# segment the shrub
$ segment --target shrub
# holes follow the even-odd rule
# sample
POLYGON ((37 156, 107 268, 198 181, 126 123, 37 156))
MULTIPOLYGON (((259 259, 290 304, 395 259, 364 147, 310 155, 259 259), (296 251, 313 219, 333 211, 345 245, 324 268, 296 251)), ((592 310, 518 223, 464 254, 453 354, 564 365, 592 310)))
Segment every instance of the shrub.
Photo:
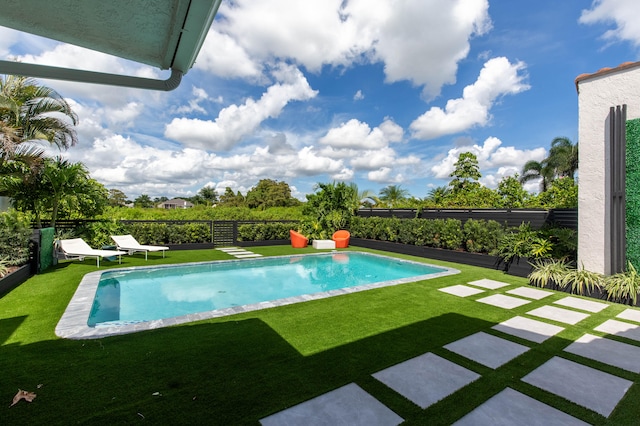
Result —
MULTIPOLYGON (((123 233, 124 229, 123 225, 119 221, 111 220, 104 220, 106 221, 91 222, 87 222, 80 227, 74 230, 73 234, 84 239, 92 248, 99 248, 106 245, 113 245, 114 243, 109 236, 114 235, 119 235, 123 233)), ((72 236, 67 235, 66 238, 71 238, 72 236)))
POLYGON ((274 240, 285 240, 290 238, 289 233, 289 229, 297 229, 298 225, 294 223, 269 222, 265 223, 245 224, 238 226, 238 241, 260 241, 265 240, 269 241, 274 240))
POLYGON ((640 294, 640 276, 634 266, 628 261, 628 266, 626 271, 612 275, 605 280, 605 289, 608 294, 608 299, 623 303, 635 305, 637 302, 638 294, 640 294))
POLYGON ((569 285, 571 293, 580 295, 589 294, 595 290, 599 290, 602 288, 604 279, 601 274, 585 270, 583 265, 582 268, 570 269, 562 281, 561 287, 564 289, 569 285))
POLYGON ((29 243, 32 232, 30 221, 28 216, 13 209, 8 210, 10 211, 0 213, 0 257, 9 265, 14 265, 18 266, 27 263, 29 256, 29 243))
POLYGON ((565 259, 555 260, 557 259, 538 259, 532 263, 533 269, 528 277, 532 285, 539 287, 549 287, 555 289, 562 287, 566 277, 569 272, 569 265, 565 259))
POLYGON ((469 219, 464 223, 463 232, 464 246, 468 252, 477 253, 489 253, 496 250, 504 232, 503 226, 496 221, 488 220, 490 221, 469 219))

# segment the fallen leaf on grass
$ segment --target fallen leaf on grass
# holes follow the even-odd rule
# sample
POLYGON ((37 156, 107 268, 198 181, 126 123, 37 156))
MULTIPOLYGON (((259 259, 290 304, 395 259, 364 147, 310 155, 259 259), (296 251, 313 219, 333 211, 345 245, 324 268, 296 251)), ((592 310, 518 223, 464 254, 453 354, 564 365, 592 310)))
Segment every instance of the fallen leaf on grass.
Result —
POLYGON ((22 399, 26 400, 28 402, 32 402, 36 395, 35 393, 26 391, 19 389, 17 394, 14 397, 11 405, 9 406, 11 407, 16 404, 22 399))

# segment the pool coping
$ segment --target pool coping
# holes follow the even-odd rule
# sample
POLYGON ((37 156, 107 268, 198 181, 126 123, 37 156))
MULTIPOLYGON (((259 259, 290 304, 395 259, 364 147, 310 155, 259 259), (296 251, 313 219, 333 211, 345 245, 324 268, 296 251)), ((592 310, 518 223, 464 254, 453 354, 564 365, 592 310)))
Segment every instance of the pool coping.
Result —
MULTIPOLYGON (((458 269, 371 253, 356 251, 350 251, 347 253, 358 253, 378 257, 390 257, 398 261, 435 267, 446 271, 437 273, 375 283, 291 297, 191 314, 163 319, 135 322, 128 324, 108 325, 92 327, 88 325, 88 321, 98 284, 103 273, 110 273, 120 271, 165 268, 179 265, 183 266, 215 263, 254 262, 264 259, 282 258, 296 256, 326 256, 328 252, 320 253, 300 254, 276 256, 267 256, 257 259, 235 259, 149 266, 144 266, 117 268, 93 272, 85 274, 55 329, 55 334, 59 337, 69 339, 91 339, 132 333, 203 320, 227 316, 308 301, 316 300, 378 288, 426 280, 460 273, 458 269)), ((335 250, 329 253, 341 253, 335 250)))

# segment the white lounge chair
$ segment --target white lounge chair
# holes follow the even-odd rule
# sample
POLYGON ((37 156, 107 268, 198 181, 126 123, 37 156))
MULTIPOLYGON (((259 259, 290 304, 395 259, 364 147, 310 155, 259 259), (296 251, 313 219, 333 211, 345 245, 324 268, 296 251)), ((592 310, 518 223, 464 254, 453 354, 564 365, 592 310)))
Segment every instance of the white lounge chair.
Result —
POLYGON ((154 252, 161 251, 164 259, 165 255, 165 251, 170 249, 164 246, 144 245, 139 244, 137 240, 131 235, 119 235, 117 236, 111 236, 112 240, 116 243, 117 249, 120 250, 127 251, 131 255, 136 252, 145 252, 145 261, 148 257, 148 252, 154 252))
POLYGON ((100 258, 107 258, 115 256, 118 256, 119 263, 121 263, 121 255, 127 254, 127 252, 114 250, 99 250, 91 248, 82 238, 74 238, 76 239, 56 240, 57 255, 62 255, 64 259, 76 259, 81 261, 85 258, 89 258, 96 257, 97 266, 99 267, 100 258))

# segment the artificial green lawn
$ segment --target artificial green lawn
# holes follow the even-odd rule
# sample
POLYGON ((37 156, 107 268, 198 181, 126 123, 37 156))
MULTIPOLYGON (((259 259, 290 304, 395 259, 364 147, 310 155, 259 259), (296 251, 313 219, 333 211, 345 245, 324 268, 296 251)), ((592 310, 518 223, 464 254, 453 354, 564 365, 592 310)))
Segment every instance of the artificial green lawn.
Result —
MULTIPOLYGON (((565 353, 561 350, 586 332, 602 335, 592 328, 627 308, 622 305, 611 306, 539 345, 490 330, 490 326, 566 296, 563 292, 509 311, 473 301, 477 298, 502 291, 488 291, 476 297, 460 298, 440 292, 437 288, 487 278, 526 286, 527 280, 492 270, 386 253, 390 255, 459 269, 461 274, 258 311, 145 332, 93 340, 63 340, 56 337, 53 331, 83 275, 96 270, 95 261, 65 262, 33 278, 0 299, 0 396, 7 404, 0 408, 0 424, 131 424, 145 421, 157 424, 258 424, 259 419, 347 384, 354 382, 412 424, 450 424, 508 386, 592 424, 637 424, 640 417, 639 375, 565 353), (609 419, 520 381, 522 377, 557 354, 636 382, 609 419), (480 379, 424 411, 371 377, 372 373, 430 351, 483 375, 480 379), (527 345, 533 349, 495 371, 445 350, 442 346, 481 330, 527 345), (22 402, 7 409, 18 388, 38 393, 33 403, 22 402)), ((152 255, 146 263, 142 255, 124 257, 122 266, 130 266, 226 259, 232 257, 216 250, 170 251, 165 259, 152 255)), ((292 249, 287 246, 251 248, 254 252, 269 255, 317 252, 312 249, 292 249)), ((106 262, 99 269, 118 267, 118 263, 106 262)))

